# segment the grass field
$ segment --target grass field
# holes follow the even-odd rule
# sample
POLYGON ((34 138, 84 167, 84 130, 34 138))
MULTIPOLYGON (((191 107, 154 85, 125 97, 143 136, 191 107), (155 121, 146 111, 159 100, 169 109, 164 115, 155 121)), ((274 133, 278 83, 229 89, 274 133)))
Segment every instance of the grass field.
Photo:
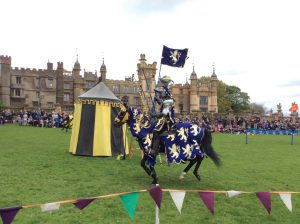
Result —
MULTIPOLYGON (((118 161, 114 158, 92 157, 84 157, 71 155, 68 151, 70 134, 56 129, 25 127, 10 125, 0 126, 0 208, 24 205, 40 204, 71 199, 76 199, 122 192, 131 192, 149 188, 151 180, 144 172, 140 166, 140 153, 136 151, 131 160, 118 161)), ((290 136, 257 135, 249 137, 249 143, 245 145, 245 135, 213 134, 213 146, 220 155, 223 163, 220 169, 216 168, 210 159, 205 159, 200 169, 200 173, 203 179, 199 182, 190 172, 185 181, 181 182, 177 178, 186 165, 155 165, 159 176, 160 186, 165 189, 196 190, 233 190, 254 192, 265 191, 300 191, 300 136, 295 136, 294 145, 290 145, 290 136)), ((300 194, 292 194, 293 213, 289 212, 280 199, 278 195, 272 195, 272 211, 270 216, 254 194, 243 194, 233 198, 229 198, 223 194, 215 194, 215 216, 211 215, 197 193, 187 192, 184 202, 181 216, 178 212, 169 194, 164 192, 160 213, 160 223, 223 223, 227 224, 242 223, 300 223, 300 194)), ((131 221, 124 208, 119 197, 114 197, 96 200, 82 211, 76 208, 70 203, 61 205, 60 210, 51 213, 41 212, 39 207, 20 210, 13 223, 32 224, 50 224, 70 223, 74 224, 91 223, 129 223, 146 224, 155 222, 155 207, 153 201, 147 192, 140 194, 134 221, 131 221)))

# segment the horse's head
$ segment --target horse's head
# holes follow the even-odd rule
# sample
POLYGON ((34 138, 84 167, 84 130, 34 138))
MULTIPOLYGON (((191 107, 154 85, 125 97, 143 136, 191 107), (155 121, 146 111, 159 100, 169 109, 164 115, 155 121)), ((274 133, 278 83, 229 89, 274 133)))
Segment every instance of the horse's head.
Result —
POLYGON ((114 121, 114 124, 119 127, 125 123, 127 123, 129 119, 129 109, 126 103, 124 103, 121 107, 121 109, 117 116, 116 117, 114 121))

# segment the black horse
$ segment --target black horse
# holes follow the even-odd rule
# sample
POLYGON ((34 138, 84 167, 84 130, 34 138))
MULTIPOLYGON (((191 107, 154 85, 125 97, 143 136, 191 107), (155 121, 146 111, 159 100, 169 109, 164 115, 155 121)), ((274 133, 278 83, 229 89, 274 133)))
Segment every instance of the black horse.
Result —
MULTIPOLYGON (((185 163, 186 161, 190 161, 186 168, 185 168, 178 179, 183 180, 188 172, 194 164, 196 164, 193 173, 198 180, 202 179, 198 173, 198 170, 205 155, 206 155, 212 159, 216 166, 220 166, 220 159, 218 155, 214 150, 212 146, 212 136, 209 130, 201 128, 197 125, 189 122, 175 124, 176 130, 176 134, 164 134, 159 137, 164 146, 166 157, 168 164, 177 163, 175 164, 185 163)), ((153 149, 152 138, 153 129, 161 129, 160 126, 165 124, 162 117, 155 123, 146 116, 137 108, 129 107, 125 104, 120 108, 121 109, 115 120, 115 125, 120 126, 125 123, 127 123, 133 136, 137 138, 140 148, 144 152, 144 156, 141 161, 141 165, 147 174, 153 178, 152 184, 158 184, 158 179, 154 168, 156 161, 156 157, 159 151, 159 147, 153 149)))

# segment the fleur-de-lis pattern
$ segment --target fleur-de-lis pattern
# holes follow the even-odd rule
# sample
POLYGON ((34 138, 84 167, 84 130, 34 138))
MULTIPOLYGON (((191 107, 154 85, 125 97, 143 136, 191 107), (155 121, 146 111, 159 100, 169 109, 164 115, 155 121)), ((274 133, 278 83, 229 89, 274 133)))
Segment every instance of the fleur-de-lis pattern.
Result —
MULTIPOLYGON (((175 163, 178 164, 186 161, 190 159, 194 159, 197 155, 203 157, 203 153, 201 149, 201 145, 205 130, 196 125, 188 122, 185 123, 178 123, 175 125, 176 129, 176 134, 172 134, 160 137, 163 142, 165 146, 166 157, 167 163, 171 164, 175 163)), ((164 125, 164 118, 159 119, 156 125, 146 116, 139 110, 135 108, 130 107, 128 108, 129 118, 127 122, 133 136, 136 137, 143 152, 147 159, 147 163, 154 165, 156 162, 156 158, 148 154, 149 153, 152 142, 150 135, 154 129, 158 131, 162 130, 162 126, 164 125)))

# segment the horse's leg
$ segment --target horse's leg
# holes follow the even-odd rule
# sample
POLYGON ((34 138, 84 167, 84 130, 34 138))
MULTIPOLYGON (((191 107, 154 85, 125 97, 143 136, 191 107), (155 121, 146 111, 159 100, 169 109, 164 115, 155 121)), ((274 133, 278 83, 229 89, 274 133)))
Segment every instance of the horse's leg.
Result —
POLYGON ((158 178, 155 170, 153 165, 150 165, 149 167, 151 171, 151 176, 153 179, 152 184, 158 184, 158 178))
POLYGON ((151 173, 151 170, 147 167, 145 163, 146 163, 146 157, 144 156, 141 161, 141 166, 150 177, 151 173))
POLYGON ((185 169, 184 169, 179 178, 180 180, 184 180, 185 177, 187 173, 193 165, 197 162, 197 158, 196 158, 192 160, 191 160, 185 169))
POLYGON ((200 166, 203 159, 203 157, 197 156, 196 161, 197 159, 197 163, 194 169, 193 173, 198 180, 200 181, 201 179, 200 175, 198 174, 198 170, 200 166))

